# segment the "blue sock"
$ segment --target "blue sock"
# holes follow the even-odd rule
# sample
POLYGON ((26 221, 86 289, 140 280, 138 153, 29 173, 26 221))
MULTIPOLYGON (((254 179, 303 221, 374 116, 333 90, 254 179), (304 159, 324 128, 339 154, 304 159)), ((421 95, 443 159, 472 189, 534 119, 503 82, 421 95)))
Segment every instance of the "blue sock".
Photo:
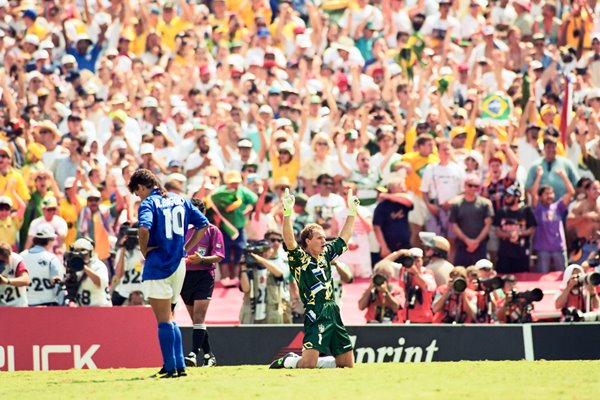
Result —
POLYGON ((181 331, 174 320, 172 323, 175 339, 173 344, 175 357, 176 369, 180 370, 185 368, 185 364, 184 355, 182 344, 182 340, 181 331))
POLYGON ((162 322, 158 324, 158 336, 162 355, 164 363, 164 367, 167 372, 175 372, 176 370, 175 355, 174 351, 175 335, 174 331, 173 326, 170 322, 162 322))

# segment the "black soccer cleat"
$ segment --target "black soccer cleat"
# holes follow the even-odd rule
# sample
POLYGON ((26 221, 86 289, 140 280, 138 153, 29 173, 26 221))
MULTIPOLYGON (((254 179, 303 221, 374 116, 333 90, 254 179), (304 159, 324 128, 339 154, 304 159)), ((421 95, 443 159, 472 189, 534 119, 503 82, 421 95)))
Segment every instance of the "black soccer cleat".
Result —
POLYGON ((150 377, 150 378, 157 379, 164 379, 175 378, 177 377, 176 373, 172 372, 167 372, 163 365, 160 371, 150 377))
POLYGON ((289 357, 298 357, 298 355, 292 352, 288 353, 284 356, 274 361, 270 364, 269 369, 281 369, 285 368, 284 363, 285 360, 289 357))
POLYGON ((184 357, 185 365, 187 367, 196 367, 197 365, 197 356, 194 352, 190 352, 187 356, 184 357))
POLYGON ((177 372, 177 377, 184 377, 188 376, 188 375, 185 368, 181 368, 183 369, 178 369, 177 372))

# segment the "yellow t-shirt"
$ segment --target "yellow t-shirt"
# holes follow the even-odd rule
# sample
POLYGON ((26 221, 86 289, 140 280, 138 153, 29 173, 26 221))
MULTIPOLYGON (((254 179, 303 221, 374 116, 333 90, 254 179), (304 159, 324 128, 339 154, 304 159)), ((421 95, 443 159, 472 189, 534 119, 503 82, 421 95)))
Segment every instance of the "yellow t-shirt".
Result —
POLYGON ((579 35, 584 31, 583 48, 587 49, 591 48, 591 34, 593 30, 594 21, 589 19, 587 11, 583 8, 579 17, 572 18, 571 12, 564 14, 562 19, 563 23, 563 26, 567 26, 566 31, 566 45, 577 49, 579 44, 580 37, 579 35), (564 25, 568 19, 572 19, 569 25, 564 25), (578 31, 578 36, 574 35, 575 31, 578 31))
POLYGON ((10 181, 14 179, 16 191, 23 201, 25 202, 29 200, 31 196, 24 179, 20 172, 11 168, 6 175, 0 174, 0 195, 9 196, 11 199, 14 206, 17 203, 15 198, 13 196, 7 189, 10 181))
POLYGON ((36 36, 37 36, 40 41, 44 39, 47 35, 49 31, 47 29, 37 22, 36 21, 33 25, 26 30, 26 34, 32 34, 36 36))
POLYGON ((162 40, 161 41, 163 45, 172 51, 176 50, 175 49, 175 38, 177 34, 183 31, 189 27, 190 23, 184 20, 179 17, 174 17, 168 25, 164 20, 159 21, 157 27, 157 31, 161 36, 162 40))
POLYGON ((59 215, 66 221, 68 228, 67 234, 65 240, 65 244, 67 248, 76 240, 77 232, 77 220, 82 207, 81 206, 82 202, 79 198, 79 205, 77 205, 70 203, 65 199, 61 199, 59 203, 59 215))
POLYGON ((14 248, 16 244, 19 232, 22 222, 13 217, 9 217, 5 220, 0 220, 0 241, 8 244, 14 248))
POLYGON ((271 159, 272 173, 272 180, 274 183, 278 179, 283 177, 287 177, 290 181, 290 185, 293 189, 297 187, 297 179, 300 168, 300 161, 298 156, 294 156, 288 164, 279 165, 279 161, 276 157, 271 159))
POLYGON ((438 155, 432 154, 426 157, 417 152, 411 152, 402 156, 402 161, 410 164, 412 169, 411 173, 406 176, 406 188, 416 194, 421 196, 420 186, 423 173, 426 166, 439 161, 438 155))
POLYGON ((246 28, 251 29, 255 27, 255 20, 256 16, 261 15, 265 18, 267 24, 270 24, 272 17, 272 11, 268 4, 262 7, 257 10, 253 10, 250 2, 246 2, 246 6, 239 10, 240 16, 246 28))

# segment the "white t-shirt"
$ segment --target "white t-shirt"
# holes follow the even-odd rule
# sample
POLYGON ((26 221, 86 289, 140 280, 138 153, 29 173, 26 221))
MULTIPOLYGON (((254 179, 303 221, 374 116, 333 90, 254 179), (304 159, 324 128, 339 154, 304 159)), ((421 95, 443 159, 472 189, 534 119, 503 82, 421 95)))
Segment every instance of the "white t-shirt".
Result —
POLYGON ((57 235, 63 238, 67 236, 68 228, 66 221, 61 217, 57 215, 54 215, 51 221, 47 221, 43 216, 35 219, 31 222, 28 232, 28 236, 34 236, 37 230, 38 226, 45 224, 51 225, 57 235))
POLYGON ((342 28, 347 28, 350 21, 349 37, 354 37, 355 32, 357 27, 366 19, 364 18, 370 17, 369 20, 371 22, 377 27, 383 27, 383 16, 380 9, 373 6, 368 3, 363 9, 357 9, 347 10, 338 21, 338 25, 342 28))
MULTIPOLYGON (((76 303, 81 306, 110 306, 111 304, 108 295, 108 270, 105 264, 96 258, 91 260, 88 267, 100 277, 100 287, 96 286, 89 277, 86 276, 81 282, 76 297, 76 303)), ((80 279, 85 272, 81 271, 76 273, 78 279, 80 279)))
MULTIPOLYGON (((309 198, 306 205, 306 211, 311 214, 316 221, 324 221, 330 223, 335 213, 338 209, 342 209, 346 207, 344 199, 336 194, 332 193, 325 197, 320 194, 316 194, 310 197, 309 198)), ((331 235, 331 229, 326 229, 326 234, 331 235)))
POLYGON ((59 287, 52 282, 53 277, 58 277, 62 279, 64 275, 64 268, 56 255, 46 250, 40 246, 35 246, 30 249, 23 251, 21 255, 28 270, 31 283, 27 288, 27 295, 29 306, 33 306, 50 303, 59 303, 59 287))
POLYGON ((371 168, 380 172, 381 179, 383 184, 387 184, 392 177, 399 177, 405 180, 406 172, 403 168, 395 172, 391 172, 391 165, 397 161, 400 161, 402 157, 400 154, 396 153, 392 155, 386 164, 382 168, 381 164, 386 156, 379 152, 371 156, 371 162, 370 160, 371 168))
POLYGON ((451 200, 462 193, 464 178, 465 180, 465 173, 464 168, 453 162, 451 162, 446 165, 434 164, 428 165, 424 170, 420 188, 421 192, 428 193, 430 199, 437 199, 439 204, 443 204, 451 200))

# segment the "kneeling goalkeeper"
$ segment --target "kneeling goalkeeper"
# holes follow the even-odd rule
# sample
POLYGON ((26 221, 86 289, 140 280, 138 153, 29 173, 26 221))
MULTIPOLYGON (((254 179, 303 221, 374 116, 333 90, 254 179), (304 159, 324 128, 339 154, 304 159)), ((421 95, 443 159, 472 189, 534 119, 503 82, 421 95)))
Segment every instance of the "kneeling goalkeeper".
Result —
POLYGON ((323 228, 316 224, 307 224, 300 234, 300 246, 295 242, 291 216, 295 200, 287 188, 282 200, 284 211, 283 234, 284 242, 288 250, 289 267, 298 285, 301 299, 305 306, 304 338, 302 357, 290 352, 270 365, 271 369, 288 368, 320 368, 353 367, 354 363, 353 348, 347 331, 342 322, 339 308, 334 300, 331 262, 347 250, 347 243, 351 237, 359 201, 349 190, 348 197, 348 215, 339 237, 328 243, 323 228), (320 353, 332 354, 332 356, 318 358, 320 353))

